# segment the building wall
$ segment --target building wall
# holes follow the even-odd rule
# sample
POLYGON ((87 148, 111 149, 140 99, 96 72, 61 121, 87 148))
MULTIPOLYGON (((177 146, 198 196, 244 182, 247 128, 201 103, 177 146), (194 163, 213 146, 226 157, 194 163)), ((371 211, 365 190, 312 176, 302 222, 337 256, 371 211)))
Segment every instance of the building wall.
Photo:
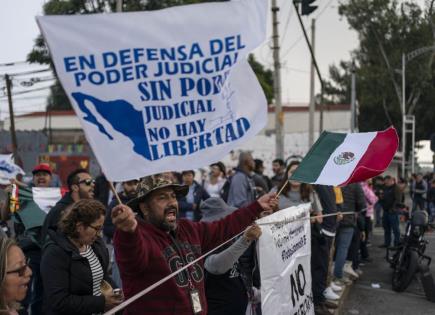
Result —
MULTIPOLYGON (((285 159, 289 159, 292 156, 304 156, 308 150, 308 117, 309 119, 308 107, 283 107, 284 113, 284 128, 285 134, 284 145, 285 159)), ((266 173, 271 174, 271 168, 272 160, 275 159, 275 114, 272 109, 268 114, 267 123, 266 127, 254 138, 248 141, 234 151, 233 154, 229 154, 223 161, 230 166, 236 166, 238 154, 239 150, 248 150, 253 152, 254 157, 264 160, 266 169, 266 173)), ((86 140, 78 119, 72 111, 67 115, 61 115, 58 113, 51 116, 51 132, 49 142, 53 144, 87 144, 86 140)), ((350 128, 350 111, 346 108, 338 110, 324 110, 324 129, 329 131, 348 132, 350 128)), ((22 117, 17 117, 15 122, 17 130, 41 130, 48 127, 45 116, 40 114, 35 114, 22 117)), ((314 119, 315 125, 315 140, 318 136, 320 112, 316 110, 314 119)), ((9 123, 5 122, 5 128, 9 128, 9 123)), ((94 159, 91 157, 91 164, 94 165, 94 159)))
MULTIPOLYGON (((330 131, 339 130, 350 130, 350 111, 346 110, 338 111, 324 111, 323 128, 330 131)), ((284 129, 285 133, 298 133, 307 132, 308 128, 309 115, 308 111, 303 112, 284 112, 284 129)), ((263 132, 264 133, 270 131, 275 130, 275 113, 271 111, 268 115, 268 119, 267 126, 263 132)), ((319 131, 319 123, 320 113, 315 111, 314 122, 315 131, 319 131)))
MULTIPOLYGON (((45 117, 41 115, 35 116, 28 116, 17 116, 15 119, 15 130, 42 130, 47 129, 50 127, 53 129, 81 129, 81 126, 77 117, 78 116, 73 115, 51 116, 51 126, 50 123, 50 119, 45 117)), ((5 120, 4 125, 4 129, 9 130, 10 126, 9 120, 5 120)))

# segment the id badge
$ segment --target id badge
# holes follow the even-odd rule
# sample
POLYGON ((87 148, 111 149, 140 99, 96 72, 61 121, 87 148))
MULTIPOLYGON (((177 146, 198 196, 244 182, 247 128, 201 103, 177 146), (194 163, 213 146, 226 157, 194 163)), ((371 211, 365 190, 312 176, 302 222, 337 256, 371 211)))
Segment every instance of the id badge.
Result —
POLYGON ((189 293, 190 293, 191 302, 192 302, 193 313, 195 314, 199 314, 203 311, 200 299, 199 291, 195 289, 191 289, 189 293))

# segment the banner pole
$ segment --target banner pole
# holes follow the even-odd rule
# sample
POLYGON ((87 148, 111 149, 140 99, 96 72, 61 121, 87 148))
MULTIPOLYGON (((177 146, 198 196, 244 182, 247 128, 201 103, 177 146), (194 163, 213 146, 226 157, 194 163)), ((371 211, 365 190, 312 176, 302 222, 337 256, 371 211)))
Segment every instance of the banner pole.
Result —
POLYGON ((108 181, 110 188, 112 192, 116 198, 118 202, 119 205, 122 205, 123 203, 120 198, 114 186, 112 181, 108 181))

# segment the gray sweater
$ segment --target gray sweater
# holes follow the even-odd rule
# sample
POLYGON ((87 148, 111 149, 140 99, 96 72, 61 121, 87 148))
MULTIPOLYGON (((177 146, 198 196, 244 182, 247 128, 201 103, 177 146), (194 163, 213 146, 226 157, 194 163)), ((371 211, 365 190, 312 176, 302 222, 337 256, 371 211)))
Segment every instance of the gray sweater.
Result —
POLYGON ((238 170, 231 178, 231 182, 228 195, 228 202, 227 200, 228 205, 238 208, 246 206, 251 203, 255 201, 256 198, 255 193, 255 184, 252 178, 243 172, 238 170))
POLYGON ((234 264, 239 258, 248 248, 252 241, 248 241, 242 236, 228 248, 217 254, 213 254, 207 257, 204 264, 204 268, 209 272, 216 275, 224 274, 233 267, 234 264))

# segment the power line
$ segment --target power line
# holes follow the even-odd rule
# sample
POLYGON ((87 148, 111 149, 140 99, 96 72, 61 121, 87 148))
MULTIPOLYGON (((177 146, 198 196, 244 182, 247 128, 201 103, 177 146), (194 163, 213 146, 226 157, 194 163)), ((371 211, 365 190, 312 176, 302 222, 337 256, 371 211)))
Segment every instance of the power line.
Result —
MULTIPOLYGON (((12 96, 14 96, 24 94, 30 93, 32 92, 45 90, 50 88, 50 86, 48 86, 46 87, 37 88, 30 90, 17 92, 12 94, 12 96)), ((7 97, 5 96, 0 96, 0 99, 7 97)))
POLYGON ((0 63, 0 67, 6 67, 20 65, 29 63, 26 61, 18 61, 16 62, 0 63))
POLYGON ((319 13, 315 18, 317 21, 319 18, 326 10, 332 3, 333 0, 329 0, 329 1, 325 6, 319 13))
POLYGON ((283 67, 283 68, 293 71, 302 73, 307 74, 309 73, 309 71, 301 69, 295 68, 284 66, 283 67))
POLYGON ((289 13, 284 27, 284 31, 283 34, 281 38, 281 40, 282 44, 284 40, 287 33, 287 31, 289 27, 288 27, 292 16, 294 12, 292 9, 292 7, 290 4, 289 13))
POLYGON ((51 76, 46 76, 44 77, 34 77, 26 79, 22 79, 14 80, 18 84, 24 87, 28 87, 32 86, 36 84, 55 80, 55 77, 51 76))
POLYGON ((287 50, 283 53, 282 58, 283 59, 289 54, 294 47, 296 47, 303 38, 303 35, 300 35, 287 50))
MULTIPOLYGON (((293 43, 282 55, 282 59, 283 59, 290 53, 292 49, 296 47, 303 38, 303 35, 300 35, 293 43)), ((318 20, 321 15, 325 12, 327 8, 329 8, 333 1, 334 0, 329 0, 329 1, 323 8, 316 17, 315 19, 318 20)))
MULTIPOLYGON (((47 98, 47 96, 26 96, 28 97, 24 96, 26 97, 16 97, 15 96, 14 101, 26 100, 39 99, 47 98)), ((4 102, 6 100, 1 100, 0 98, 0 102, 4 102)))
POLYGON ((23 72, 15 73, 9 73, 9 76, 13 77, 18 76, 32 74, 44 72, 48 71, 52 71, 51 70, 50 68, 44 68, 46 69, 32 70, 23 72))

